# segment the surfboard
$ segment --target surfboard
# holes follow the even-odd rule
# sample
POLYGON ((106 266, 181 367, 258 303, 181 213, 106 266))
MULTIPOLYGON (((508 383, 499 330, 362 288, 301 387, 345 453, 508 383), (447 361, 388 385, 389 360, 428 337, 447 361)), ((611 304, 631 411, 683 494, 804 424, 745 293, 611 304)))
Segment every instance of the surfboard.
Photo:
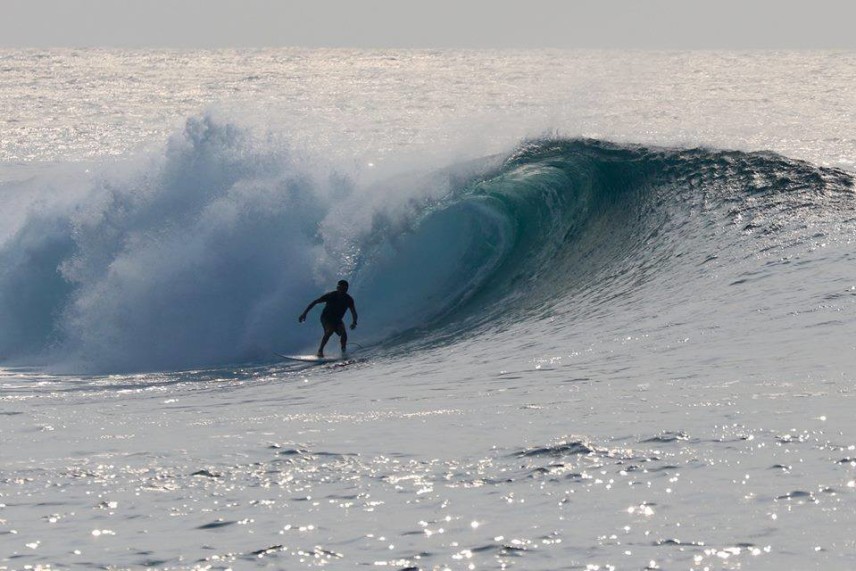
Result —
POLYGON ((278 353, 274 353, 279 357, 286 360, 293 361, 317 364, 331 363, 346 360, 351 356, 347 355, 335 357, 333 356, 327 357, 319 357, 316 355, 306 354, 308 355, 286 355, 278 353))

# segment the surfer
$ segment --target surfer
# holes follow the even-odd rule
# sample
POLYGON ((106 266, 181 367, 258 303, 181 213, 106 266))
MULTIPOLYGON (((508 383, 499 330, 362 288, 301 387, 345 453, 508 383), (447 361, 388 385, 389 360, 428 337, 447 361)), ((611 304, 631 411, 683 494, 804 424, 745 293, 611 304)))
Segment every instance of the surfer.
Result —
POLYGON ((347 341, 347 332, 342 319, 349 308, 352 316, 351 330, 357 327, 357 314, 353 298, 347 292, 350 284, 345 280, 340 280, 337 284, 337 290, 327 293, 311 302, 304 312, 299 316, 299 323, 305 322, 308 313, 316 304, 325 303, 325 307, 322 311, 321 322, 324 332, 317 355, 319 357, 324 357, 324 347, 334 332, 340 337, 342 354, 346 353, 347 341))

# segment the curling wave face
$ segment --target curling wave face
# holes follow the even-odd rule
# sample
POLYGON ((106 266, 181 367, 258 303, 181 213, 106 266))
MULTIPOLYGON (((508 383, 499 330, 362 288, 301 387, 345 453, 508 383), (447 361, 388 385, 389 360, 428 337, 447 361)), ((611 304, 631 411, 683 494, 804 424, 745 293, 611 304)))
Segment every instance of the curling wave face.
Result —
POLYGON ((419 256, 406 255, 408 267, 393 271, 385 266, 368 290, 380 289, 384 280, 397 276, 397 283, 418 283, 449 273, 449 277, 436 281, 438 292, 433 298, 411 295, 409 301, 436 318, 397 339, 419 344, 448 343, 463 336, 561 316, 574 320, 618 313, 623 305, 652 305, 655 313, 669 305, 699 299, 729 298, 728 288, 720 282, 753 269, 760 258, 782 254, 787 248, 808 248, 825 230, 832 232, 853 207, 852 177, 845 172, 821 168, 768 153, 752 154, 701 149, 679 150, 621 146, 594 140, 550 140, 525 143, 502 162, 464 180, 456 180, 447 198, 420 212, 421 222, 407 240, 439 248, 419 256), (461 212, 471 213, 466 222, 461 221, 461 212), (459 264, 453 271, 447 263, 459 264))

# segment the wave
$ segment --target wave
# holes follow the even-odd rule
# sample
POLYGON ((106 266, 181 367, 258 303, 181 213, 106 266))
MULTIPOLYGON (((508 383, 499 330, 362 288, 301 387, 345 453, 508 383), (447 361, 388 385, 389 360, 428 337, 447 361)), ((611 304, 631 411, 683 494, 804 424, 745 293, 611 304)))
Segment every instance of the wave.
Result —
POLYGON ((207 116, 191 118, 160 155, 100 168, 96 175, 67 167, 24 182, 4 183, 3 194, 27 197, 0 238, 0 357, 10 364, 42 364, 58 370, 98 371, 171 370, 263 359, 275 351, 299 350, 314 344, 317 330, 295 324, 299 310, 342 277, 350 278, 368 340, 389 345, 406 341, 449 342, 485 326, 537 318, 540 312, 570 299, 584 312, 615 303, 652 275, 686 279, 675 267, 727 251, 746 256, 746 240, 798 240, 808 216, 827 217, 852 197, 852 175, 764 153, 644 148, 590 140, 555 139, 525 142, 511 153, 362 187, 334 167, 298 154, 281 141, 260 137, 207 116))
MULTIPOLYGON (((642 286, 656 279, 669 289, 677 285, 692 296, 693 280, 702 279, 696 268, 715 260, 718 265, 732 264, 776 248, 817 238, 820 222, 833 224, 853 210, 853 176, 843 171, 822 168, 769 153, 749 153, 703 149, 662 149, 612 144, 601 140, 549 140, 527 141, 495 166, 481 165, 483 170, 464 179, 450 172, 451 189, 444 199, 417 208, 415 231, 394 233, 391 240, 438 248, 415 255, 400 247, 392 257, 399 266, 378 265, 370 251, 365 255, 370 276, 357 275, 371 290, 383 291, 384 283, 392 278, 393 288, 405 291, 404 307, 417 306, 434 318, 395 338, 420 343, 442 343, 479 332, 483 326, 495 331, 516 323, 548 318, 559 305, 579 318, 587 312, 614 311, 638 298, 642 286), (424 281, 435 288, 429 296, 408 288, 408 284, 426 287, 424 281)), ((406 309, 395 307, 394 313, 407 313, 406 309)))

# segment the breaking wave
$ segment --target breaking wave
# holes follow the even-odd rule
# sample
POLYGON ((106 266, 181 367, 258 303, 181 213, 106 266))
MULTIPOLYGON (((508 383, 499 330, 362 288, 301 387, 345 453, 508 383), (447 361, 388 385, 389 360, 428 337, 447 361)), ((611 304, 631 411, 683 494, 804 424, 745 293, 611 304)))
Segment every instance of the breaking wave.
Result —
POLYGON ((61 370, 105 371, 168 370, 266 359, 274 351, 297 351, 314 344, 316 329, 295 324, 301 308, 344 276, 352 281, 366 343, 448 343, 486 327, 539 319, 560 305, 590 313, 620 306, 652 279, 691 286, 705 262, 726 263, 812 236, 811 221, 829 218, 852 200, 852 176, 768 153, 644 148, 590 140, 529 140, 510 153, 370 185, 358 185, 348 173, 294 152, 283 141, 257 137, 235 126, 193 117, 157 157, 99 168, 96 175, 75 168, 53 169, 34 179, 4 185, 3 194, 24 197, 0 238, 0 357, 10 364, 39 364, 61 370))

